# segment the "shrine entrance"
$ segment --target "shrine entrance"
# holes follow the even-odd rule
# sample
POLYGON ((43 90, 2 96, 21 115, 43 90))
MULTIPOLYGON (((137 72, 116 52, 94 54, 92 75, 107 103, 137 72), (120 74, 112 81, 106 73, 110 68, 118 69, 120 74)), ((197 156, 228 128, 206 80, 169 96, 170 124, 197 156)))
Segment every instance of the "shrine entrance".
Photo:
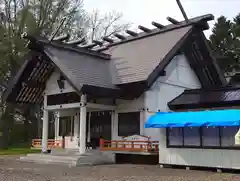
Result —
POLYGON ((90 121, 90 141, 94 148, 99 147, 100 142, 100 138, 102 138, 106 140, 111 140, 111 112, 109 111, 101 111, 97 112, 91 112, 90 121))

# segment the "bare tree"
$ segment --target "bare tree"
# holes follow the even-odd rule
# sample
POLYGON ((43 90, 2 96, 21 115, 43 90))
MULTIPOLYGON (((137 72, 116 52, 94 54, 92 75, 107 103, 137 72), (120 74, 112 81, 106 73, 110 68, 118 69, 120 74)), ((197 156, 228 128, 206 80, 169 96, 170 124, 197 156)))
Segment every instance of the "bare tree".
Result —
POLYGON ((87 30, 87 34, 90 41, 97 40, 98 40, 102 37, 109 37, 113 34, 122 32, 129 28, 131 24, 123 21, 123 14, 118 12, 114 11, 108 13, 102 14, 98 11, 100 10, 94 10, 93 12, 89 14, 89 17, 87 30))

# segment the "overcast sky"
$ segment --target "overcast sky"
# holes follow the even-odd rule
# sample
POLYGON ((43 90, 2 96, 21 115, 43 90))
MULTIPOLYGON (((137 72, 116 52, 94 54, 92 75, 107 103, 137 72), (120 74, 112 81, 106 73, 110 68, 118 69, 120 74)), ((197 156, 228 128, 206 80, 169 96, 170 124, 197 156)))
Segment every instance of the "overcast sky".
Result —
MULTIPOLYGON (((183 20, 182 15, 177 5, 176 0, 85 0, 84 3, 86 10, 90 12, 95 9, 97 9, 104 13, 105 12, 109 12, 113 10, 123 13, 124 17, 122 18, 126 21, 133 23, 133 30, 140 24, 151 28, 151 22, 154 21, 164 24, 170 24, 166 19, 167 16, 170 16, 179 20, 183 20)), ((224 15, 231 19, 233 17, 237 15, 240 11, 240 0, 181 0, 182 3, 189 18, 206 14, 210 13, 214 15, 215 19, 221 15, 224 15)), ((209 24, 212 26, 214 21, 209 24)), ((209 31, 205 34, 209 35, 209 31)))

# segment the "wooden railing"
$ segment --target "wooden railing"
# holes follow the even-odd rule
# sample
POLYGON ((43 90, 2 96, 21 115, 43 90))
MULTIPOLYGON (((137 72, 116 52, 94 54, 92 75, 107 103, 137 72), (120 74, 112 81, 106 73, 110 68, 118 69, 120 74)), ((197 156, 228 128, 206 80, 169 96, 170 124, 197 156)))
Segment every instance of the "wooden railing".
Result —
MULTIPOLYGON (((60 140, 48 139, 48 148, 61 148, 63 147, 63 143, 62 140, 60 140)), ((41 148, 42 144, 42 139, 33 139, 32 142, 32 147, 35 148, 41 148)))
POLYGON ((100 150, 103 151, 115 151, 132 152, 138 152, 153 153, 158 154, 159 150, 158 145, 158 141, 134 141, 116 140, 105 140, 101 139, 100 142, 100 150))

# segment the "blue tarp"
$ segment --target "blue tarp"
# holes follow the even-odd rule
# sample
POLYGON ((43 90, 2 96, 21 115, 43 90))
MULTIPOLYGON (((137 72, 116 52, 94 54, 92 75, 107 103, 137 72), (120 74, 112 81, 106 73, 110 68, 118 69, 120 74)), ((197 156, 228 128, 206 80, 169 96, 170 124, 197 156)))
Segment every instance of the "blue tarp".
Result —
POLYGON ((240 110, 215 110, 213 111, 208 111, 186 112, 159 112, 149 118, 145 124, 145 128, 157 128, 178 127, 190 127, 211 126, 240 126, 240 110))

